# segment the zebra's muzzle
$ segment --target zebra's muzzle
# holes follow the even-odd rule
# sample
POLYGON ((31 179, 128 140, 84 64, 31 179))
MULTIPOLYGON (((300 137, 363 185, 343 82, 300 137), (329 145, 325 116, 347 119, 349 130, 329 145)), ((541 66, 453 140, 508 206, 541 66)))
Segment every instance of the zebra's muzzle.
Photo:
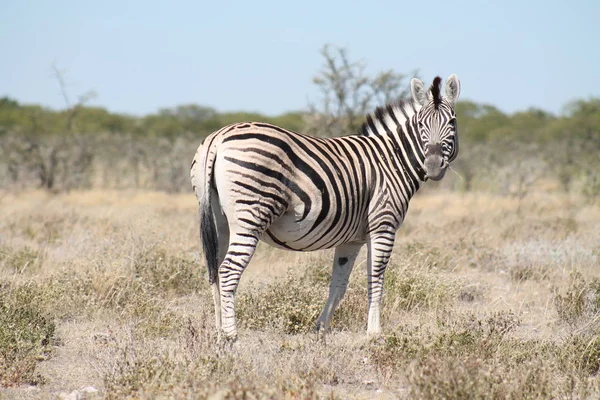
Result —
POLYGON ((425 161, 425 167, 426 173, 428 178, 435 181, 439 181, 444 177, 448 164, 441 154, 434 153, 426 156, 425 161))

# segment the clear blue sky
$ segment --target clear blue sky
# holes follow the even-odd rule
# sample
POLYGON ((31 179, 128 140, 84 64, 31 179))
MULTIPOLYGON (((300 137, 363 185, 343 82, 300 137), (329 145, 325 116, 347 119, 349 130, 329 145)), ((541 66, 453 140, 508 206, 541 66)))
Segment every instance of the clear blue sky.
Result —
POLYGON ((56 108, 65 107, 51 70, 52 63, 64 70, 71 98, 93 89, 98 95, 91 104, 105 107, 112 111, 142 115, 166 107, 189 103, 211 106, 220 111, 256 111, 272 115, 305 108, 308 100, 317 100, 318 92, 310 80, 323 64, 319 49, 326 43, 346 47, 351 58, 365 60, 371 72, 389 69, 407 73, 417 67, 427 84, 437 75, 459 74, 462 85, 462 98, 492 104, 509 113, 535 106, 559 114, 568 101, 579 98, 600 97, 600 1, 594 0, 413 1, 274 1, 243 1, 61 0, 0 0, 0 96, 6 95, 25 103, 37 103, 56 108))

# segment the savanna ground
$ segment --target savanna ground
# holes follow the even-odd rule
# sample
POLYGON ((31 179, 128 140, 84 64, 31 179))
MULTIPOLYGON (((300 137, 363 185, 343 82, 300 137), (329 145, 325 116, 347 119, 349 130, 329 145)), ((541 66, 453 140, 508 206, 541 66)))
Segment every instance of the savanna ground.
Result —
POLYGON ((425 192, 414 198, 386 275, 383 320, 384 336, 367 340, 365 254, 359 257, 345 298, 334 318, 333 332, 323 340, 312 333, 312 325, 326 300, 332 252, 289 253, 262 245, 243 277, 238 300, 240 338, 231 351, 218 351, 215 341, 212 299, 199 249, 195 199, 192 194, 171 195, 139 191, 87 191, 55 194, 39 191, 0 193, 0 399, 50 398, 286 398, 600 398, 600 208, 578 197, 535 191, 522 200, 480 193, 425 192))

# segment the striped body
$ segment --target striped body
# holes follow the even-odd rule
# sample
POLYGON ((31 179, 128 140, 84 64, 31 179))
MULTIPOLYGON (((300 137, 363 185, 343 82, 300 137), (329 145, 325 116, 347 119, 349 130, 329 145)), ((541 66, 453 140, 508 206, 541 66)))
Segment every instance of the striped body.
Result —
MULTIPOLYGON (((247 228, 261 230, 268 225, 262 239, 275 246, 291 250, 308 251, 335 247, 344 243, 366 240, 368 232, 384 221, 396 229, 405 215, 409 199, 419 186, 420 181, 410 177, 394 148, 391 138, 358 136, 324 139, 298 134, 272 125, 260 123, 244 123, 228 126, 207 139, 216 150, 215 175, 219 193, 228 192, 237 193, 230 197, 220 196, 223 207, 236 209, 236 216, 245 217, 247 228), (374 162, 382 152, 388 153, 390 157, 374 162), (379 217, 372 212, 390 210, 379 217), (390 175, 389 170, 401 172, 390 175), (373 217, 370 224, 367 215, 373 217), (268 213, 259 213, 264 208, 268 213), (401 196, 390 196, 396 192, 401 196)), ((418 167, 422 170, 423 159, 418 167)))
POLYGON ((379 333, 379 305, 383 283, 383 274, 393 247, 395 234, 405 217, 410 199, 432 172, 442 176, 446 166, 456 155, 458 148, 453 102, 440 99, 437 105, 432 98, 433 85, 424 101, 420 102, 418 88, 413 88, 414 100, 386 106, 367 118, 362 134, 335 138, 317 138, 289 131, 273 125, 258 122, 232 124, 208 136, 192 161, 191 180, 200 205, 201 233, 214 297, 217 327, 228 337, 236 337, 235 314, 235 293, 241 274, 250 261, 259 239, 279 248, 297 251, 307 251, 336 248, 330 296, 317 325, 328 329, 332 313, 344 294, 354 261, 361 247, 366 243, 369 247, 369 333, 379 333))

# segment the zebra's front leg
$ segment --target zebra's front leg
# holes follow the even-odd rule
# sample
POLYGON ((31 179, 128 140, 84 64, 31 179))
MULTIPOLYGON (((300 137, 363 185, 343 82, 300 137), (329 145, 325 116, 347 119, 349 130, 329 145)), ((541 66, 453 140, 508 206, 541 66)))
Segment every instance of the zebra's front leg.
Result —
POLYGON ((359 252, 363 244, 350 243, 339 246, 335 249, 332 277, 329 290, 329 296, 326 304, 320 316, 317 321, 315 329, 317 332, 321 330, 328 331, 330 327, 330 323, 334 312, 345 293, 347 288, 349 277, 359 252))
POLYGON ((255 234, 246 232, 231 234, 231 238, 228 250, 222 263, 219 268, 219 284, 221 315, 221 328, 225 339, 232 341, 237 340, 237 333, 235 309, 235 297, 237 288, 242 274, 244 270, 249 263, 255 251, 259 239, 255 234))
POLYGON ((368 245, 367 277, 368 281, 368 304, 369 302, 367 336, 376 336, 381 334, 380 309, 383 291, 384 277, 385 270, 390 259, 394 243, 395 236, 395 232, 386 232, 372 235, 371 236, 368 245))

